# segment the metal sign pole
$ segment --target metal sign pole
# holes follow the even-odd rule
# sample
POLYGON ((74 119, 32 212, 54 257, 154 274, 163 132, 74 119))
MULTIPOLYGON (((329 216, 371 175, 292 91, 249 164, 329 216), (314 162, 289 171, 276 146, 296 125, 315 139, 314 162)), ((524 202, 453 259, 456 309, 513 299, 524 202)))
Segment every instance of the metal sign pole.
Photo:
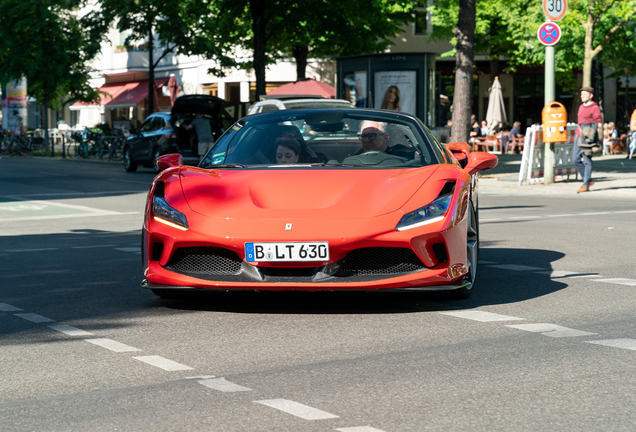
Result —
MULTIPOLYGON (((544 105, 547 105, 555 101, 555 50, 554 46, 545 46, 545 88, 544 105)), ((552 184, 554 181, 554 143, 544 143, 544 184, 552 184)))

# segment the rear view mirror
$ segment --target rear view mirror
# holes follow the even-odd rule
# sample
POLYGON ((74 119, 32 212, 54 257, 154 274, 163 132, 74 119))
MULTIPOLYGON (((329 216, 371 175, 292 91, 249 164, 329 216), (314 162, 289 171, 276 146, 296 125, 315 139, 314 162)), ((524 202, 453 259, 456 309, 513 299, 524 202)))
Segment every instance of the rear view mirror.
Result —
POLYGON ((498 159, 496 155, 490 153, 482 152, 476 151, 478 152, 473 152, 468 155, 468 162, 464 169, 467 173, 471 175, 481 171, 485 171, 494 168, 498 163, 498 159))

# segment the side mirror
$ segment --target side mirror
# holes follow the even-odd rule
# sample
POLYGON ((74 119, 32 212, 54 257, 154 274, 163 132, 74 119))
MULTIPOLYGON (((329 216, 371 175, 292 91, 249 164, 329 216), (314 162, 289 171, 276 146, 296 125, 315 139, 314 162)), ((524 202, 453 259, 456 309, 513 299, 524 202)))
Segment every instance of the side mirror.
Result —
POLYGON ((467 164, 468 158, 469 153, 470 154, 471 150, 468 144, 463 142, 455 142, 453 143, 448 143, 444 145, 455 157, 462 167, 465 168, 467 164))
POLYGON ((182 166, 184 162, 181 154, 175 153, 171 153, 173 154, 168 154, 161 156, 157 159, 157 166, 162 170, 173 167, 182 166))
POLYGON ((468 162, 464 169, 468 174, 472 175, 476 173, 481 171, 485 171, 494 168, 498 163, 498 159, 496 155, 490 153, 482 152, 473 152, 468 155, 468 162))

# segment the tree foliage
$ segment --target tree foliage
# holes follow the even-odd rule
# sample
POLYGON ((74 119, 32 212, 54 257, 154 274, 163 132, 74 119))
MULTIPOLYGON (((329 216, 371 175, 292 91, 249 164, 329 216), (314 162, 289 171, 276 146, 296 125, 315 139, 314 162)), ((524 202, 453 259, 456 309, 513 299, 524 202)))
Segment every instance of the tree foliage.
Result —
MULTIPOLYGON (((634 15, 636 11, 636 4, 632 1, 606 0, 569 0, 566 17, 558 23, 562 30, 562 38, 555 47, 555 66, 558 83, 567 90, 574 91, 581 86, 576 80, 573 70, 583 70, 583 86, 591 85, 592 67, 592 59, 596 59, 611 68, 620 69, 627 67, 631 69, 636 65, 635 57, 626 55, 636 47, 634 36, 634 15)), ((475 52, 505 57, 508 61, 507 72, 514 72, 518 66, 533 66, 542 65, 545 60, 545 49, 538 40, 536 35, 539 26, 546 21, 541 2, 534 0, 508 0, 504 3, 497 0, 477 0, 477 19, 475 35, 475 52)), ((436 0, 436 6, 429 8, 433 11, 434 37, 439 38, 449 37, 457 22, 456 13, 458 0, 436 0)), ((454 55, 453 51, 445 55, 454 55)))
POLYGON ((80 0, 3 0, 0 4, 0 78, 3 82, 26 77, 28 84, 28 93, 42 104, 46 102, 54 109, 59 109, 63 103, 69 104, 78 101, 94 101, 99 95, 89 86, 90 72, 90 63, 100 51, 100 45, 105 29, 103 23, 95 12, 80 13, 79 9, 81 5, 80 0))

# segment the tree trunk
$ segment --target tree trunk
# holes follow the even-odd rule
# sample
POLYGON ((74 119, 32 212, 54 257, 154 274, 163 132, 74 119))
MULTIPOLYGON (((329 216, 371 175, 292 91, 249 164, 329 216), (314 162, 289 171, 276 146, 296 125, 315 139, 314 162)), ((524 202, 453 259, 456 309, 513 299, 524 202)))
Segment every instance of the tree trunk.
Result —
POLYGON ((499 55, 495 54, 491 54, 490 63, 490 80, 491 84, 494 82, 495 78, 499 76, 501 72, 500 60, 499 55))
POLYGON ((153 54, 154 48, 153 39, 152 24, 152 20, 148 19, 148 35, 149 39, 148 43, 149 59, 149 75, 148 90, 147 103, 148 101, 147 115, 154 112, 154 98, 155 94, 154 89, 154 63, 153 54))
POLYGON ((605 119, 604 114, 604 77, 603 64, 599 62, 595 62, 596 66, 597 88, 598 89, 596 97, 596 101, 600 109, 602 120, 603 118, 603 124, 605 119))
POLYGON ((455 86, 453 102, 452 129, 452 137, 454 142, 468 142, 469 136, 471 117, 473 93, 473 53, 474 35, 476 19, 476 4, 475 0, 460 0, 459 5, 459 17, 457 26, 454 32, 456 40, 456 67, 455 86))
POLYGON ((265 0, 250 0, 250 9, 252 17, 252 28, 254 36, 253 51, 253 63, 256 79, 256 96, 257 100, 262 95, 266 95, 266 61, 267 39, 267 34, 266 30, 267 24, 265 0))
POLYGON ((297 81, 301 80, 306 78, 307 58, 308 58, 309 46, 294 46, 292 49, 292 53, 296 63, 297 77, 297 81))
POLYGON ((595 55, 593 47, 594 29, 594 25, 592 12, 591 10, 588 14, 587 22, 584 24, 585 32, 584 62, 583 67, 583 76, 582 87, 591 87, 592 81, 592 61, 595 55))

